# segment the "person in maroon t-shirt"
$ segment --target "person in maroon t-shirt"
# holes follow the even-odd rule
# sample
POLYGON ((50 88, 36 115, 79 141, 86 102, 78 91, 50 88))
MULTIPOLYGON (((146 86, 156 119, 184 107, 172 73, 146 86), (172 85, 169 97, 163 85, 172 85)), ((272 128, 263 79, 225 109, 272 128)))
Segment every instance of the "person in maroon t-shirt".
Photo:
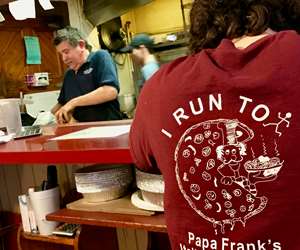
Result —
POLYGON ((165 183, 164 206, 169 237, 173 250, 198 250, 207 249, 230 250, 300 250, 299 228, 300 222, 300 104, 300 37, 298 33, 300 28, 300 2, 296 0, 292 1, 272 0, 195 0, 191 12, 190 43, 191 55, 178 59, 162 68, 145 86, 139 98, 135 117, 130 132, 130 144, 132 156, 137 167, 143 171, 152 172, 159 170, 163 175, 165 183))

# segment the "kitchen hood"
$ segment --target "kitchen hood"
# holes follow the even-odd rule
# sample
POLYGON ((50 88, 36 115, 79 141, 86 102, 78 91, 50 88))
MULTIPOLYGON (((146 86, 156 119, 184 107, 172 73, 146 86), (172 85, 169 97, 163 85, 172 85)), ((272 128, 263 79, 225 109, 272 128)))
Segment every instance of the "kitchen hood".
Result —
POLYGON ((131 10, 131 9, 148 3, 154 0, 84 0, 84 11, 86 16, 89 20, 94 26, 97 26, 106 22, 112 19, 120 16, 131 10))

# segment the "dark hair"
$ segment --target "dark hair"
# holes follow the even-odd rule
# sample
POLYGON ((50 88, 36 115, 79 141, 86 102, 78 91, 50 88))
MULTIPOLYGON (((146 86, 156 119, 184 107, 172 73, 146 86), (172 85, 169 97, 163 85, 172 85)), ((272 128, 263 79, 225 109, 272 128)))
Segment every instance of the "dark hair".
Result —
POLYGON ((190 51, 194 53, 198 52, 205 48, 216 48, 223 38, 234 39, 246 35, 252 36, 261 34, 268 28, 278 31, 288 29, 293 29, 299 32, 300 12, 300 0, 214 0, 195 0, 190 15, 190 21, 191 25, 190 30, 190 51))
POLYGON ((87 41, 84 37, 82 33, 76 28, 69 26, 68 26, 64 28, 56 31, 56 34, 54 38, 53 43, 55 46, 59 45, 61 42, 66 41, 73 47, 76 47, 79 43, 80 40, 82 40, 85 42, 85 46, 90 52, 92 48, 92 47, 87 41))

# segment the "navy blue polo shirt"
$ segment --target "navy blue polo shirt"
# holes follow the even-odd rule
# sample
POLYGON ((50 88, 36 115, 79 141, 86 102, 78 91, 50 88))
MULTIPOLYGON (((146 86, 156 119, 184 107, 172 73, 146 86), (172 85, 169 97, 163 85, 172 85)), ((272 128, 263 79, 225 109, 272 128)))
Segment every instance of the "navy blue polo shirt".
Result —
MULTIPOLYGON (((104 50, 100 50, 96 52, 91 52, 86 61, 79 69, 76 74, 73 69, 68 69, 65 74, 63 84, 58 100, 58 101, 62 106, 72 99, 86 94, 102 86, 110 86, 114 87, 119 91, 119 84, 117 78, 116 68, 110 54, 104 50)), ((82 122, 110 120, 116 120, 121 119, 121 116, 118 99, 95 105, 76 107, 74 110, 73 116, 77 121, 82 122)))

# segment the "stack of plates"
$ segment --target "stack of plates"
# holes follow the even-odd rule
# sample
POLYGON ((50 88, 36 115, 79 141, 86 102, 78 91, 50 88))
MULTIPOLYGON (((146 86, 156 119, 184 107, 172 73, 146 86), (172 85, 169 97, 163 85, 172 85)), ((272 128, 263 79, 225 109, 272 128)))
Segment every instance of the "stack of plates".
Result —
POLYGON ((164 183, 162 175, 146 173, 136 169, 136 184, 139 190, 132 194, 131 198, 131 202, 137 207, 143 209, 153 211, 164 211, 163 197, 164 191, 164 183))
POLYGON ((133 179, 131 165, 92 165, 94 166, 85 167, 78 170, 75 174, 75 180, 77 191, 82 194, 86 202, 90 202, 92 203, 106 201, 116 199, 126 194, 127 191, 133 179))

